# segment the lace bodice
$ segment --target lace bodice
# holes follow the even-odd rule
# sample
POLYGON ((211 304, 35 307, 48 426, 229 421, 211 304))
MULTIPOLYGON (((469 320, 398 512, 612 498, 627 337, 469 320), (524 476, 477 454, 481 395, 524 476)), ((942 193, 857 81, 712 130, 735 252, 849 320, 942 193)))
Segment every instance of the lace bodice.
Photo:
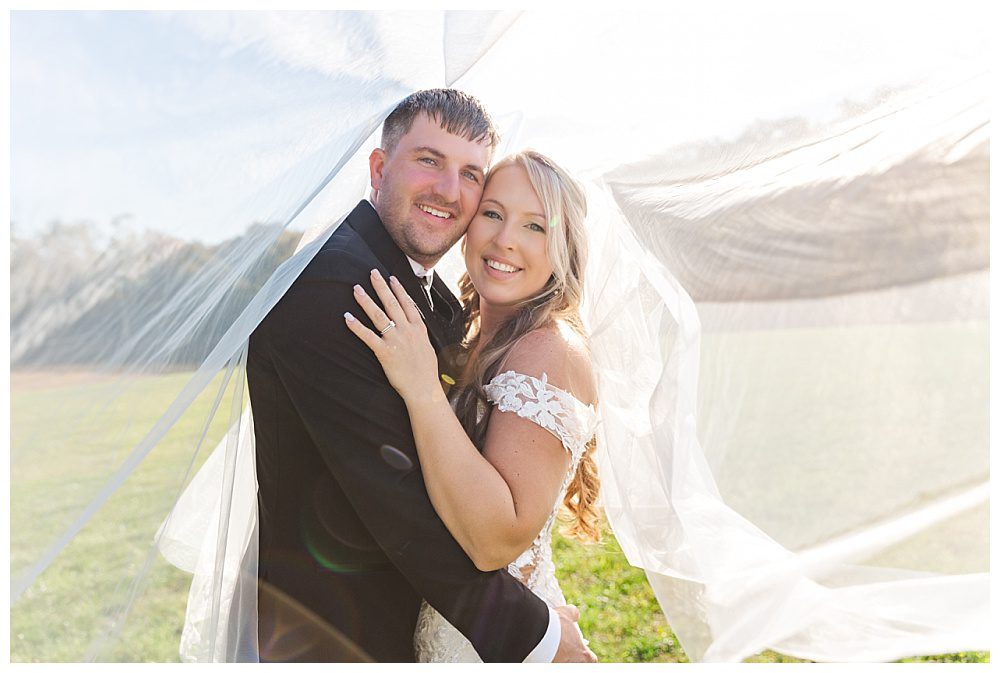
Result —
POLYGON ((488 399, 502 412, 512 412, 539 425, 558 437, 571 456, 571 461, 552 511, 536 539, 508 568, 509 572, 522 581, 537 594, 540 583, 550 578, 554 582, 554 573, 542 572, 552 565, 550 544, 551 530, 566 490, 574 474, 587 442, 593 434, 596 418, 593 408, 586 406, 566 391, 550 385, 544 372, 541 379, 507 370, 495 377, 485 388, 488 399))
MULTIPOLYGON (((551 552, 551 532, 563 498, 586 447, 596 428, 597 416, 593 407, 584 404, 568 392, 549 384, 543 372, 541 379, 512 371, 506 371, 496 376, 484 388, 487 398, 500 412, 514 413, 543 427, 558 438, 572 458, 548 519, 531 545, 508 566, 508 572, 553 607, 566 604, 557 582, 551 552)), ((480 661, 468 640, 425 602, 419 616, 414 640, 417 662, 457 662, 480 661)))

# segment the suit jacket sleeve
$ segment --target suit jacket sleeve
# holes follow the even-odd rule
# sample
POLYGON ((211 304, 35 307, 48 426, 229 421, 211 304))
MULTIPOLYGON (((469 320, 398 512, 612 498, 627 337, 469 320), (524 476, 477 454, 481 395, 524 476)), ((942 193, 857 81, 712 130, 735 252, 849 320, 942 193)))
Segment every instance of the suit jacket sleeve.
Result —
MULTIPOLYGON (((254 333, 251 349, 271 364, 324 461, 377 543, 417 592, 468 638, 485 662, 520 661, 539 643, 549 622, 548 608, 541 600, 504 570, 487 573, 478 571, 433 510, 423 482, 405 404, 391 386, 375 356, 345 326, 343 315, 348 310, 368 322, 354 300, 352 283, 329 279, 300 277, 254 333), (413 467, 384 458, 384 445, 406 454, 413 467)), ((337 275, 356 279, 375 297, 367 276, 371 268, 359 263, 337 275)))

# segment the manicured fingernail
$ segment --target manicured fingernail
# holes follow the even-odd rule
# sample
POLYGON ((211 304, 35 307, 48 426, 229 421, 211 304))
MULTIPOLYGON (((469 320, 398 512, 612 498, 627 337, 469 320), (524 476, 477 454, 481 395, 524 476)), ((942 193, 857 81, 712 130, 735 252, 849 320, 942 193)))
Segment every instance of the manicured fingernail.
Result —
POLYGON ((398 281, 396 277, 394 276, 390 276, 390 283, 394 284, 398 284, 398 281))
POLYGON ((349 322, 353 322, 356 320, 354 316, 349 312, 345 312, 344 315, 345 319, 349 322))
POLYGON ((376 269, 372 269, 371 274, 373 278, 381 278, 381 276, 380 272, 376 269))
POLYGON ((363 288, 363 287, 358 284, 356 284, 353 289, 355 293, 360 294, 364 294, 365 292, 363 288))

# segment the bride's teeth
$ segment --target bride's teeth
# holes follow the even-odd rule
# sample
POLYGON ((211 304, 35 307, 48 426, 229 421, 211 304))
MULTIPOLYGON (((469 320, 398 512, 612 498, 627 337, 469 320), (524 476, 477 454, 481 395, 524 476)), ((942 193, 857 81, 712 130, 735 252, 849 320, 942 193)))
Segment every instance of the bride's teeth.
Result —
POLYGON ((504 264, 488 259, 487 258, 486 263, 489 267, 497 270, 512 273, 518 270, 517 268, 509 265, 504 264))
POLYGON ((449 213, 437 210, 427 206, 420 205, 419 208, 424 211, 437 217, 444 218, 450 218, 451 216, 449 213))

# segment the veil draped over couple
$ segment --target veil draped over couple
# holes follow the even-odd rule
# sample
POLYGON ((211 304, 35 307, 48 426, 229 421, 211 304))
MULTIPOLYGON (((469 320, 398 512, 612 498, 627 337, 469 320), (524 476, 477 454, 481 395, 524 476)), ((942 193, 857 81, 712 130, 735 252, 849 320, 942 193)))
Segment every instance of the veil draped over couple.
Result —
MULTIPOLYGON (((938 16, 921 17, 943 33, 933 54, 921 40, 895 45, 907 59, 851 61, 881 43, 880 16, 829 55, 842 76, 812 98, 788 93, 766 51, 727 60, 714 101, 681 76, 649 71, 636 83, 632 64, 710 55, 653 39, 665 22, 622 17, 580 25, 564 40, 545 16, 450 12, 439 15, 328 15, 326 45, 365 43, 365 57, 308 63, 335 84, 329 96, 305 74, 276 88, 275 106, 296 111, 295 123, 255 126, 261 145, 241 149, 261 162, 241 177, 254 189, 233 215, 271 221, 205 253, 171 240, 116 239, 94 255, 12 239, 12 627, 14 659, 134 659, 158 628, 188 661, 540 661, 593 659, 570 595, 562 595, 550 535, 559 526, 582 544, 599 539, 603 513, 628 562, 643 569, 671 627, 691 660, 738 661, 767 648, 813 660, 875 660, 988 648, 986 361, 988 113, 981 62, 938 16), (521 76, 536 66, 522 46, 531 44, 554 73, 587 75, 561 97, 521 76), (601 70, 581 44, 621 44, 601 70), (401 48, 400 31, 416 28, 441 39, 401 48), (54 628, 65 634, 65 652, 50 649, 54 628), (534 127, 531 109, 554 114, 534 127), (524 100, 494 112, 495 100, 524 100)), ((234 31, 233 44, 260 48, 283 29, 234 14, 227 30, 182 15, 206 41, 234 31)), ((786 17, 807 43, 823 33, 823 22, 804 13, 786 17)), ((260 72, 282 57, 299 69, 306 57, 279 39, 260 72)), ((833 68, 819 52, 800 58, 808 75, 833 68)), ((669 29, 678 46, 687 32, 679 19, 669 29)), ((178 183, 197 197, 201 177, 178 183)), ((259 119, 276 114, 259 100, 259 119)), ((247 57, 229 44, 225 59, 247 57)))

